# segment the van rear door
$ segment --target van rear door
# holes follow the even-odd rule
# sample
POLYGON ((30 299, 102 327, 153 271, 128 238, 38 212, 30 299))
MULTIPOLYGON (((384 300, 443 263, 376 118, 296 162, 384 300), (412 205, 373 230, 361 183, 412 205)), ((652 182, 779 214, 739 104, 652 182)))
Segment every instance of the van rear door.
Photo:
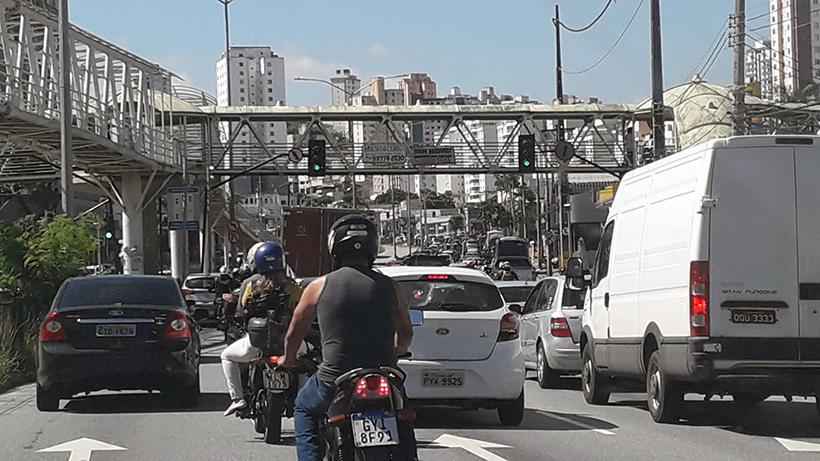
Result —
MULTIPOLYGON (((710 336, 717 337, 798 339, 799 334, 799 313, 796 285, 797 275, 797 233, 794 146, 724 148, 715 150, 711 197, 717 200, 717 206, 711 210, 710 237, 710 336)), ((789 342, 777 353, 778 359, 797 360, 798 354, 795 342, 789 342)))
POLYGON ((800 350, 801 360, 820 360, 820 208, 820 180, 820 146, 816 147, 799 147, 795 149, 795 154, 797 185, 797 245, 799 280, 800 337, 802 338, 800 350))

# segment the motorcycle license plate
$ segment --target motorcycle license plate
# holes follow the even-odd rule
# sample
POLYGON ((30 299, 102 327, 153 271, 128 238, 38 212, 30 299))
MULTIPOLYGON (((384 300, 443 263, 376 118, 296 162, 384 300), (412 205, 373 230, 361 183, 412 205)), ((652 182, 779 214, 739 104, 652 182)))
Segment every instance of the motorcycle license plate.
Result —
POLYGON ((352 430, 355 446, 360 448, 378 446, 399 445, 399 437, 396 417, 382 412, 369 412, 367 413, 357 413, 351 415, 352 430))
POLYGON ((286 390, 290 388, 290 376, 287 371, 279 370, 273 370, 270 375, 270 388, 273 390, 286 390))

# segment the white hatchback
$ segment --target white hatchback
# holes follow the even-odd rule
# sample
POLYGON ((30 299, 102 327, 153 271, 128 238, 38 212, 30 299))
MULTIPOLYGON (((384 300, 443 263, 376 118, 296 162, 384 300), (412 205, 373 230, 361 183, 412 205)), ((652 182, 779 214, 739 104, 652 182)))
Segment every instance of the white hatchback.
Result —
POLYGON ((417 406, 437 406, 496 409, 502 424, 515 427, 522 422, 524 411, 524 362, 519 335, 519 316, 506 308, 498 288, 486 274, 472 269, 449 267, 402 267, 381 267, 383 273, 393 278, 397 283, 401 300, 409 306, 414 326, 414 338, 411 346, 412 358, 400 361, 399 366, 408 374, 405 386, 408 397, 417 406))

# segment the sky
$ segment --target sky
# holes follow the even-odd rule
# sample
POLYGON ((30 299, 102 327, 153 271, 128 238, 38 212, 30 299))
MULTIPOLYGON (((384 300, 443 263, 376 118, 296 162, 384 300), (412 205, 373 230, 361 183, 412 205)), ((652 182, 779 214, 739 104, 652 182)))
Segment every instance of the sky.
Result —
MULTIPOLYGON (((550 102, 555 97, 555 33, 552 23, 555 0, 416 0, 412 2, 391 0, 234 0, 231 6, 231 44, 268 46, 285 58, 287 98, 288 105, 327 105, 330 100, 329 88, 321 84, 292 81, 295 76, 329 79, 337 67, 351 68, 365 83, 375 76, 425 71, 437 82, 440 96, 452 86, 460 86, 465 93, 476 94, 482 87, 494 86, 498 94, 526 95, 550 102)), ((193 85, 215 94, 215 62, 225 48, 223 6, 216 0, 70 0, 71 21, 105 39, 172 70, 193 85)), ((615 0, 603 18, 587 33, 562 33, 565 94, 599 98, 608 103, 636 103, 650 95, 649 0, 615 0), (641 2, 637 16, 618 47, 597 67, 580 75, 571 73, 588 67, 608 52, 641 2)), ((661 0, 665 87, 688 81, 702 65, 734 8, 734 0, 661 0)), ((589 23, 600 11, 606 0, 559 0, 562 22, 576 28, 589 23)), ((731 82, 731 50, 724 47, 706 79, 717 84, 731 82)), ((747 18, 767 13, 769 0, 747 0, 747 18)), ((750 22, 751 27, 766 25, 767 17, 750 22)), ((753 33, 756 38, 767 38, 767 29, 753 33)))

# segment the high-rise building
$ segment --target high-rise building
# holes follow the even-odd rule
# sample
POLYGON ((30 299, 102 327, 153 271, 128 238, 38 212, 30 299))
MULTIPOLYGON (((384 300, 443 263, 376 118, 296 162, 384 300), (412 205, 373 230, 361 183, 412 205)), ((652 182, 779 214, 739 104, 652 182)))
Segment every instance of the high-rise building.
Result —
POLYGON ((772 46, 772 82, 775 99, 782 99, 788 95, 798 95, 810 84, 820 79, 814 69, 816 59, 820 59, 820 9, 816 8, 815 0, 770 0, 770 35, 772 46))
POLYGON ((340 106, 351 105, 353 98, 361 89, 361 81, 356 75, 352 73, 350 69, 336 69, 335 74, 330 80, 334 86, 331 89, 331 105, 336 106, 340 106))
POLYGON ((755 96, 769 100, 773 99, 772 83, 772 65, 773 67, 771 40, 757 41, 752 45, 746 48, 746 55, 745 62, 746 66, 745 75, 747 85, 751 86, 751 91, 755 96))
MULTIPOLYGON (((217 80, 217 103, 221 106, 229 106, 228 89, 228 73, 230 72, 231 93, 230 98, 230 106, 272 106, 285 104, 286 99, 284 58, 273 52, 270 47, 230 47, 230 69, 226 69, 226 62, 224 52, 216 64, 217 80)), ((238 157, 234 152, 243 150, 242 145, 254 145, 261 142, 270 147, 283 146, 287 141, 286 122, 255 122, 251 124, 256 136, 246 127, 241 130, 234 144, 236 148, 229 151, 228 162, 232 155, 238 157)), ((256 195, 256 203, 271 202, 275 195, 277 201, 287 193, 287 178, 275 176, 267 176, 262 178, 239 178, 234 181, 234 191, 241 196, 256 195)), ((223 142, 227 142, 229 135, 226 122, 223 127, 223 142)))
POLYGON ((401 80, 399 89, 404 93, 404 103, 407 105, 415 105, 419 100, 427 98, 435 98, 437 94, 436 84, 427 73, 411 73, 408 77, 401 80))

